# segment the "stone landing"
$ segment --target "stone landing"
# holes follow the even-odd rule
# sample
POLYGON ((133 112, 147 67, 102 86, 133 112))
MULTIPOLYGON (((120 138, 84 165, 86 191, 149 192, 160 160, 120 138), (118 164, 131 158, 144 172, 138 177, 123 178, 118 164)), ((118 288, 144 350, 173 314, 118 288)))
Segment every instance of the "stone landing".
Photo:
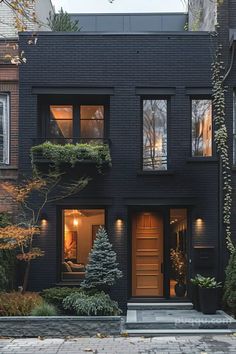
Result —
POLYGON ((193 309, 192 304, 188 303, 179 303, 143 304, 138 304, 132 303, 128 305, 127 316, 125 326, 125 331, 130 335, 141 335, 154 336, 160 334, 177 334, 222 333, 229 333, 236 332, 236 320, 235 320, 224 312, 220 310, 214 315, 206 315, 193 309))

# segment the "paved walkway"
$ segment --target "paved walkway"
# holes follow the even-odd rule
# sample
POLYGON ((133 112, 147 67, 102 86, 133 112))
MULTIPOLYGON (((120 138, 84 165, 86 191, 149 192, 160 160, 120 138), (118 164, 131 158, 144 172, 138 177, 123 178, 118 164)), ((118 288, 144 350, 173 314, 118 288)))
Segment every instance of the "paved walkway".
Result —
POLYGON ((88 353, 103 354, 160 354, 164 353, 183 354, 207 354, 212 353, 216 354, 225 353, 236 353, 236 336, 232 335, 220 335, 216 336, 183 336, 163 337, 145 338, 135 337, 131 338, 127 337, 89 338, 47 339, 10 339, 0 338, 0 354, 8 353, 27 354, 45 353, 50 354, 84 354, 88 353))

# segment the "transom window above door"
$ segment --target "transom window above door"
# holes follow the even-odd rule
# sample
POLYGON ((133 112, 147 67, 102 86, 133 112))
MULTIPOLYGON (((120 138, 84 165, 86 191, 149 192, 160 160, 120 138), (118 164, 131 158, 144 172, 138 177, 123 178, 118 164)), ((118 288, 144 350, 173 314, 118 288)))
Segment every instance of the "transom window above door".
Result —
POLYGON ((83 142, 102 139, 105 137, 105 126, 106 104, 95 101, 76 103, 74 99, 67 103, 64 99, 61 104, 59 99, 50 102, 41 104, 40 122, 42 133, 42 135, 57 142, 68 142, 68 143, 82 139, 83 142))

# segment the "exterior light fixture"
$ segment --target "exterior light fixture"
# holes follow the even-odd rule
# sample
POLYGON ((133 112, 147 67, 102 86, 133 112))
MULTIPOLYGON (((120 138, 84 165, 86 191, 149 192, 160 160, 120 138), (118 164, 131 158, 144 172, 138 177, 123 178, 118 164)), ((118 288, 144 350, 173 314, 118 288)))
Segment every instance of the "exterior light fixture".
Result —
POLYGON ((116 222, 122 223, 123 221, 123 216, 121 215, 117 215, 116 220, 116 222))
POLYGON ((48 216, 44 211, 42 214, 41 212, 40 220, 42 221, 45 220, 43 221, 48 221, 48 216))

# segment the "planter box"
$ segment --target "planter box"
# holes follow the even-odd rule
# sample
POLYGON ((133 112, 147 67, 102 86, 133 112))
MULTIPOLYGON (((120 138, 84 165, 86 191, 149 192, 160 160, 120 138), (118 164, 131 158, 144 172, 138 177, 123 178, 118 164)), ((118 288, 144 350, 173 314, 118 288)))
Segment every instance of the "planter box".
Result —
POLYGON ((40 336, 45 337, 55 337, 78 336, 91 336, 100 333, 108 335, 119 335, 121 332, 121 316, 56 316, 46 317, 24 316, 15 317, 0 317, 0 336, 15 337, 36 337, 40 336))

